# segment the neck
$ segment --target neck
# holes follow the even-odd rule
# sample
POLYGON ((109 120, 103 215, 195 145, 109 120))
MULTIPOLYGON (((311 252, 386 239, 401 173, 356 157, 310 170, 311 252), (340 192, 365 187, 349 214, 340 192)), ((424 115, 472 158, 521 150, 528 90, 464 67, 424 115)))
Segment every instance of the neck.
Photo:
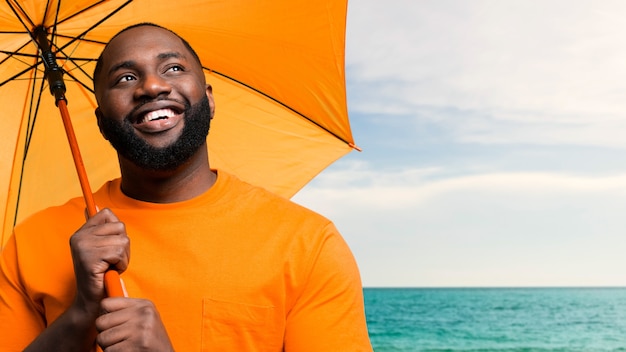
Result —
POLYGON ((122 178, 121 187, 123 193, 132 198, 143 201, 157 203, 170 203, 188 200, 200 195, 210 188, 215 182, 217 176, 215 172, 210 169, 206 148, 201 148, 201 150, 189 160, 175 170, 161 171, 148 170, 140 168, 128 160, 119 157, 122 178))

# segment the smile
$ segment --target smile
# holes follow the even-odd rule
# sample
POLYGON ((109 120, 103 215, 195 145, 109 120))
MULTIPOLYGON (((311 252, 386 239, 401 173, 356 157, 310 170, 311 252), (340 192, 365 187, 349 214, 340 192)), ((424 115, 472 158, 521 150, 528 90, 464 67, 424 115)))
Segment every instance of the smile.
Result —
POLYGON ((137 119, 132 125, 139 131, 146 134, 162 133, 170 130, 177 126, 183 119, 183 112, 178 112, 173 108, 162 108, 146 112, 145 114, 139 115, 137 119))
POLYGON ((147 113, 143 116, 144 117, 140 119, 135 123, 141 124, 139 123, 149 122, 157 120, 167 119, 173 117, 177 115, 177 113, 171 109, 161 109, 153 111, 147 113))

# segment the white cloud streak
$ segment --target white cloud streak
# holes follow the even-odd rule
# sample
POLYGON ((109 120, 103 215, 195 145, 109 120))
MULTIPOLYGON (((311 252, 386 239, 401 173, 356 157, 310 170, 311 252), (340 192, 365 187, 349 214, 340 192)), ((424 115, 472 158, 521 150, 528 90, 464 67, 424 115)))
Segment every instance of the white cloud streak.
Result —
POLYGON ((510 195, 516 197, 539 196, 543 197, 565 195, 571 196, 589 194, 602 194, 617 197, 626 197, 626 174, 600 177, 588 177, 546 172, 505 172, 481 174, 466 174, 448 177, 437 177, 439 172, 443 172, 443 168, 432 167, 425 169, 407 169, 396 172, 385 172, 368 169, 363 164, 355 163, 349 168, 324 173, 319 176, 315 183, 297 195, 295 199, 304 202, 314 208, 322 208, 333 215, 337 211, 359 208, 378 209, 398 209, 423 204, 433 199, 447 195, 471 192, 485 196, 490 194, 499 196, 510 195))
POLYGON ((459 286, 624 285, 626 280, 621 269, 626 263, 623 254, 626 244, 622 229, 626 227, 626 219, 622 214, 626 204, 626 174, 603 177, 586 177, 555 173, 498 173, 446 176, 444 168, 415 169, 386 173, 369 169, 364 164, 354 164, 351 168, 323 173, 319 179, 296 196, 295 200, 333 219, 351 246, 361 266, 364 284, 368 286, 459 286))

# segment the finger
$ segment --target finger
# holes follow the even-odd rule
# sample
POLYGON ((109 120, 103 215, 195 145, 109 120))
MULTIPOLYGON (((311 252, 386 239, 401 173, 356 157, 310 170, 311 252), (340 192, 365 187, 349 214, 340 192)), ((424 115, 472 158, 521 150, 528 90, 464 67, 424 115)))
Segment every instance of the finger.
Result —
POLYGON ((132 299, 128 299, 119 297, 109 297, 104 299, 100 302, 100 306, 102 314, 96 319, 96 329, 100 332, 121 325, 129 319, 127 311, 124 315, 124 310, 132 307, 132 299))
POLYGON ((136 298, 114 297, 109 297, 102 300, 100 304, 101 308, 104 313, 109 313, 116 312, 131 308, 134 310, 134 314, 143 313, 147 313, 143 310, 150 311, 156 311, 156 307, 152 301, 146 299, 136 298))
POLYGON ((126 270, 130 259, 130 240, 125 231, 125 226, 121 223, 106 223, 92 228, 74 236, 70 240, 70 246, 75 257, 81 257, 88 261, 93 263, 102 262, 100 272, 103 272, 111 266, 115 267, 116 271, 122 272, 126 270))
POLYGON ((159 318, 156 308, 152 302, 144 299, 117 297, 109 297, 103 299, 100 303, 100 307, 102 314, 95 320, 97 330, 101 332, 107 330, 129 323, 133 319, 146 324, 159 318))
POLYGON ((100 333, 97 341, 102 347, 106 347, 105 351, 126 350, 130 350, 132 345, 135 349, 141 348, 144 350, 155 350, 155 347, 159 347, 165 350, 172 350, 170 342, 158 312, 155 306, 151 301, 143 299, 121 298, 105 298, 100 302, 100 306, 104 314, 96 319, 96 328, 100 333))
POLYGON ((81 230, 71 237, 70 242, 70 246, 76 246, 80 248, 91 249, 97 249, 102 247, 119 246, 128 247, 130 244, 130 240, 126 233, 125 225, 120 222, 116 222, 112 223, 104 223, 81 230))
POLYGON ((103 209, 98 211, 95 215, 88 219, 94 219, 91 221, 87 221, 93 224, 100 224, 110 222, 118 222, 120 221, 114 213, 109 208, 105 208, 103 209))
POLYGON ((121 274, 128 268, 130 258, 129 243, 128 238, 123 238, 111 240, 107 237, 104 241, 113 243, 104 245, 102 248, 99 248, 99 255, 101 259, 106 265, 103 272, 110 269, 114 269, 121 274))
POLYGON ((115 326, 106 328, 101 330, 98 325, 96 327, 99 332, 97 336, 96 341, 101 347, 103 350, 108 351, 113 350, 116 346, 121 344, 130 338, 129 332, 127 328, 122 324, 115 326))

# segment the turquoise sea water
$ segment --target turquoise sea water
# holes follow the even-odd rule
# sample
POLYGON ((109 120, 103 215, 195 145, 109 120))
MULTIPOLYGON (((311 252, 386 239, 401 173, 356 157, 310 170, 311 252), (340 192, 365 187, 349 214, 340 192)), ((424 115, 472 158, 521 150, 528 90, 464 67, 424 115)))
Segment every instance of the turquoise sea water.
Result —
POLYGON ((546 351, 626 351, 626 288, 396 288, 365 288, 364 292, 366 313, 371 341, 376 352, 405 351, 546 351))

